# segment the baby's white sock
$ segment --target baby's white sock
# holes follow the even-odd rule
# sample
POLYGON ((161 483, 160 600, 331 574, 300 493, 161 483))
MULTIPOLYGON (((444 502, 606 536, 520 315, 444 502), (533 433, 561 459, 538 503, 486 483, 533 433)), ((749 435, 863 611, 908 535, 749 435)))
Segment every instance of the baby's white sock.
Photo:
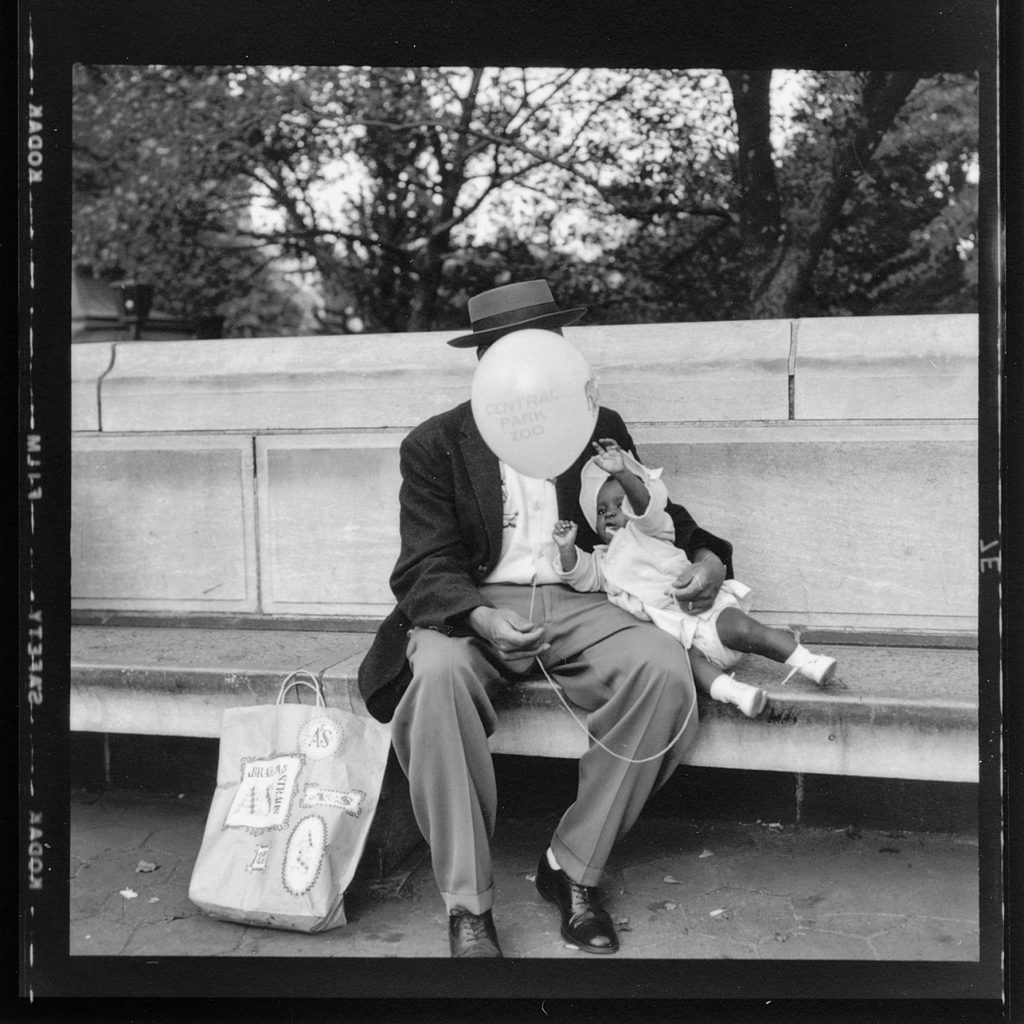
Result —
POLYGON ((785 664, 798 669, 816 657, 802 644, 798 644, 790 656, 786 659, 785 664))

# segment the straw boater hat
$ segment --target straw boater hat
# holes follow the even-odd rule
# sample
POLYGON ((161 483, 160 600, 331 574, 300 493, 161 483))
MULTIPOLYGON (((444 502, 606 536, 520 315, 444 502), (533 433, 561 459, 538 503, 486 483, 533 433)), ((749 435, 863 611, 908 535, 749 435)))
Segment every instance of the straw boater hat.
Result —
POLYGON ((517 330, 530 328, 553 329, 576 322, 586 311, 585 306, 561 310, 555 303, 548 283, 542 279, 509 284, 483 292, 468 299, 468 310, 473 333, 454 338, 447 343, 455 347, 476 347, 492 343, 505 334, 517 330))
MULTIPOLYGON (((580 506, 583 514, 592 530, 596 533, 596 512, 597 494, 610 475, 591 459, 584 464, 581 473, 580 506)), ((662 470, 645 467, 630 454, 623 451, 625 467, 638 476, 648 485, 652 481, 660 478, 662 470)))

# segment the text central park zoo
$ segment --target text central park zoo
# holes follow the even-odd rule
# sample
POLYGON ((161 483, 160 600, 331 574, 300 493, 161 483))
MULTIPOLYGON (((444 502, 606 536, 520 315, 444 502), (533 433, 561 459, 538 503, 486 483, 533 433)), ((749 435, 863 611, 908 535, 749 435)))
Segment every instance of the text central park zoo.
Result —
POLYGON ((558 394, 554 389, 530 395, 488 403, 485 408, 486 415, 500 418, 500 426, 503 431, 510 432, 513 441, 530 436, 536 436, 544 433, 545 412, 541 407, 557 400, 558 394))

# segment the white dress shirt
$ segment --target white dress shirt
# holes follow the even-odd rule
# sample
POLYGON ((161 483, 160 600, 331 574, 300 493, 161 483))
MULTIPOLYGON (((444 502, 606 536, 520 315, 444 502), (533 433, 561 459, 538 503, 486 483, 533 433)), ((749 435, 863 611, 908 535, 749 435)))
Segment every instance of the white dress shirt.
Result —
POLYGON ((552 561, 558 553, 551 535, 558 518, 557 498, 553 479, 540 480, 523 475, 501 461, 503 514, 502 551, 496 566, 483 582, 488 583, 543 584, 564 582, 559 576, 552 561))

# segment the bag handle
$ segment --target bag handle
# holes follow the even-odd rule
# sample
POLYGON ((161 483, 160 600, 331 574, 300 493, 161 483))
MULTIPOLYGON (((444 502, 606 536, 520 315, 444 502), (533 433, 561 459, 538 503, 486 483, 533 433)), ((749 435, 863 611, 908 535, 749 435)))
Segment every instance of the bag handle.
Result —
POLYGON ((307 686, 313 689, 316 695, 316 703, 318 707, 326 707, 319 678, 306 669, 297 669, 289 674, 283 681, 275 704, 282 704, 288 691, 294 686, 299 685, 307 686))

